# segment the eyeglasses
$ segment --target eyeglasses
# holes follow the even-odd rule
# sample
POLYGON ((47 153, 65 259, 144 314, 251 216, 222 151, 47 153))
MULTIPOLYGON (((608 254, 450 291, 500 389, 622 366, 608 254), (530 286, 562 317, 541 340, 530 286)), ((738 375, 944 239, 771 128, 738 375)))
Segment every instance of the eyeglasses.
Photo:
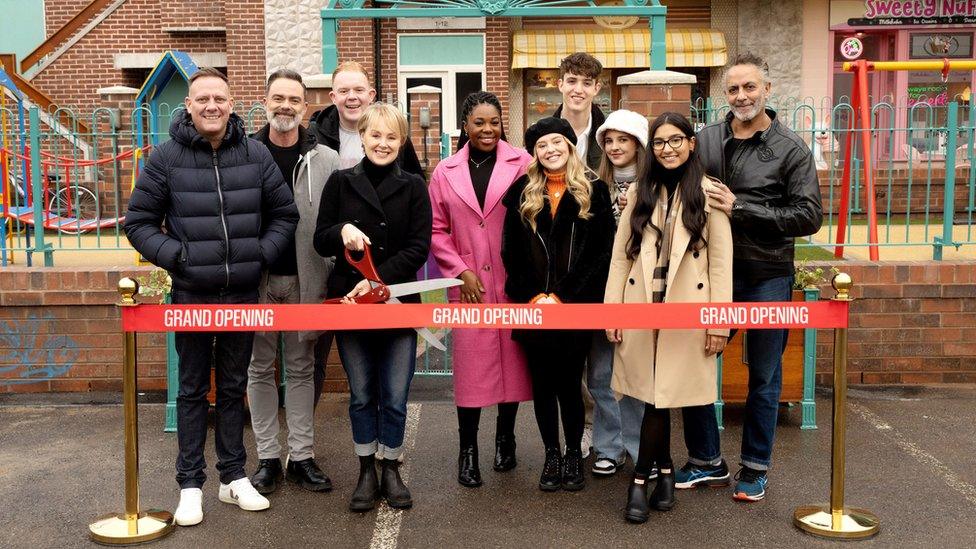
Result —
POLYGON ((687 137, 683 136, 672 136, 666 140, 660 139, 654 139, 652 142, 652 146, 654 150, 663 150, 666 143, 674 150, 676 150, 682 146, 687 137))

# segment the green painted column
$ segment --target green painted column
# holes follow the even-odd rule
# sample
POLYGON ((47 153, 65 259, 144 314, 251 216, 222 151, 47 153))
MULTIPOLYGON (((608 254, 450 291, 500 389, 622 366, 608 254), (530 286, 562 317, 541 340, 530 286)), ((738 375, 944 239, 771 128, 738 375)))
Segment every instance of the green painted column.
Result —
POLYGON ((50 244, 45 243, 45 231, 44 226, 45 214, 44 209, 46 196, 44 194, 42 163, 40 153, 41 148, 40 141, 40 129, 41 125, 38 107, 32 105, 29 110, 30 132, 31 186, 34 226, 34 246, 28 250, 29 257, 38 252, 44 253, 44 267, 53 267, 53 250, 50 244))
MULTIPOLYGON (((803 378, 803 398, 801 402, 802 421, 800 428, 804 430, 817 429, 816 420, 815 386, 816 358, 817 330, 813 328, 805 328, 804 333, 803 378)), ((820 300, 820 288, 804 288, 804 301, 813 302, 820 300)))
POLYGON ((943 212, 943 231, 941 237, 935 237, 934 260, 943 260, 943 246, 955 246, 953 235, 954 205, 955 179, 956 179, 955 160, 959 126, 958 121, 958 102, 952 100, 947 107, 947 137, 945 157, 945 173, 943 212))
POLYGON ((331 18, 322 18, 322 52, 323 74, 332 74, 338 65, 338 54, 337 43, 338 23, 337 19, 331 18))
MULTIPOLYGON (((179 380, 179 364, 178 357, 175 346, 175 332, 166 332, 166 339, 167 388, 167 400, 165 417, 164 432, 177 432, 177 419, 176 402, 178 394, 179 380)), ((172 304, 171 295, 168 291, 164 297, 164 304, 172 304)))
POLYGON ((649 17, 650 33, 651 37, 650 60, 650 70, 666 70, 666 38, 665 15, 649 17))

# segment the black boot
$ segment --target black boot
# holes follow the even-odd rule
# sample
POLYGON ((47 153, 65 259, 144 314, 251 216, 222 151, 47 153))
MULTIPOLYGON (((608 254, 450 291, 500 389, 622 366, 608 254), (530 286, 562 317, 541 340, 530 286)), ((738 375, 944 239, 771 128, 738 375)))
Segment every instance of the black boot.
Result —
POLYGON ((375 464, 375 459, 373 455, 359 457, 360 465, 360 472, 358 481, 349 505, 350 510, 356 512, 365 512, 373 509, 380 497, 379 484, 375 464))
POLYGON ((539 486, 540 490, 550 492, 559 490, 562 485, 562 470, 563 462, 561 453, 558 447, 546 448, 546 454, 545 461, 540 479, 539 486))
POLYGON ((401 478, 399 471, 400 462, 398 460, 380 459, 381 468, 380 491, 386 499, 389 506, 395 509, 407 509, 412 507, 412 498, 408 489, 401 478))
POLYGON ((462 485, 468 487, 478 487, 482 485, 482 479, 479 466, 478 453, 478 449, 476 445, 470 445, 461 448, 458 457, 458 482, 462 485))
POLYGON ((659 511, 669 511, 675 506, 675 495, 674 497, 675 484, 674 469, 670 465, 661 468, 656 485, 649 498, 649 505, 659 511))
POLYGON ((279 486, 280 481, 283 475, 283 470, 281 462, 279 458, 273 458, 269 459, 260 459, 258 465, 256 472, 252 475, 250 479, 252 486, 261 494, 270 494, 276 490, 279 486))
POLYGON ((290 482, 299 484, 303 489, 315 492, 327 492, 332 490, 332 483, 328 476, 322 471, 312 457, 308 459, 299 461, 289 460, 286 469, 286 479, 290 482))
POLYGON ((565 457, 563 462, 562 485, 563 489, 569 491, 577 491, 583 489, 585 485, 585 477, 583 471, 583 458, 581 449, 577 447, 567 448, 565 457))
POLYGON ((516 453, 516 443, 514 433, 510 434, 497 434, 495 442, 495 455, 493 467, 494 471, 499 472, 509 471, 515 468, 517 464, 516 453))
POLYGON ((644 523, 649 519, 650 509, 648 502, 648 481, 647 476, 635 473, 628 489, 628 498, 625 513, 626 520, 633 523, 644 523))

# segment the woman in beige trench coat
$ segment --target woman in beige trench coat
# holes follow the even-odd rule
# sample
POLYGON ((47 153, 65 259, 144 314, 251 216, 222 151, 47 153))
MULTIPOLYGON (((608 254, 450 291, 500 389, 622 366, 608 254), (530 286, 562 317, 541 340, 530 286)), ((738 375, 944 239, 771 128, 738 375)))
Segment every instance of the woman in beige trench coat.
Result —
MULTIPOLYGON (((729 219, 723 212, 709 206, 704 189, 712 184, 695 152, 695 139, 691 124, 682 114, 664 113, 652 122, 648 174, 628 190, 627 202, 616 232, 605 298, 605 303, 730 302, 732 297, 732 243, 729 219)), ((635 474, 629 489, 625 517, 632 522, 646 522, 651 508, 666 511, 674 506, 674 475, 670 452, 670 408, 713 403, 716 398, 716 356, 725 346, 729 330, 609 330, 606 337, 616 345, 612 386, 615 392, 646 402, 635 474), (654 463, 660 471, 654 491, 648 496, 647 481, 654 463)))

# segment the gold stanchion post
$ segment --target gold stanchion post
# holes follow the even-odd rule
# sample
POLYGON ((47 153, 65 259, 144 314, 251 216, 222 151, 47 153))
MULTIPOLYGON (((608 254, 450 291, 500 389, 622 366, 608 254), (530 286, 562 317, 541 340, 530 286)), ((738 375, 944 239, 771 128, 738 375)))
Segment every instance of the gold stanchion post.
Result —
MULTIPOLYGON (((831 493, 829 505, 807 505, 796 508, 793 517, 794 525, 804 531, 816 536, 845 539, 864 539, 875 535, 879 530, 879 518, 869 511, 858 508, 844 507, 845 476, 847 375, 847 328, 837 328, 834 333, 832 454, 831 469, 831 493)), ((850 290, 853 285, 851 277, 845 273, 839 273, 833 279, 832 284, 837 293, 833 301, 851 302, 850 290)))
MULTIPOLYGON (((155 509, 140 512, 138 466, 138 424, 136 366, 136 332, 124 331, 123 372, 124 434, 125 469, 125 507, 123 513, 114 513, 100 517, 88 526, 91 540, 104 545, 131 545, 155 540, 163 537, 173 531, 173 513, 155 509)), ((118 287, 121 297, 120 307, 137 306, 134 297, 140 287, 134 279, 124 278, 119 281, 118 287)))

